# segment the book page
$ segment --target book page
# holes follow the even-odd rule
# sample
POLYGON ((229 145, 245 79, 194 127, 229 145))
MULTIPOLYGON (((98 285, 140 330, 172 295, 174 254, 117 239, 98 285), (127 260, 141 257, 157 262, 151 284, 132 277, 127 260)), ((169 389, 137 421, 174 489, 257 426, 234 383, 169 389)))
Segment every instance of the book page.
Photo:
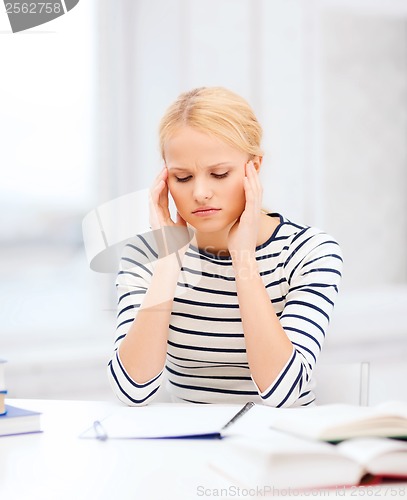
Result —
POLYGON ((380 405, 373 407, 366 407, 343 404, 336 404, 306 408, 281 409, 278 417, 274 418, 272 424, 274 428, 317 439, 332 440, 338 440, 350 437, 369 435, 386 436, 390 435, 397 436, 407 435, 407 420, 402 415, 403 404, 401 401, 395 414, 390 413, 388 406, 386 413, 384 405, 380 405))
POLYGON ((356 460, 366 468, 371 474, 384 475, 407 476, 407 442, 395 439, 381 438, 355 438, 343 442, 337 445, 338 451, 342 454, 356 460))
POLYGON ((385 414, 398 415, 403 418, 407 418, 407 402, 398 400, 387 401, 379 404, 375 407, 379 411, 385 414))

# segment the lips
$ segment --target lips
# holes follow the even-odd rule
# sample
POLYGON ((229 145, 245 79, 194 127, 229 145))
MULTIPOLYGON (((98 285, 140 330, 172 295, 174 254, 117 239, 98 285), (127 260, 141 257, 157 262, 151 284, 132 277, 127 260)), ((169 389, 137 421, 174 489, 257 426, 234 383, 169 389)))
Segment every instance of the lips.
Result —
POLYGON ((198 208, 191 213, 195 214, 199 212, 211 212, 215 211, 220 210, 220 208, 210 207, 200 207, 198 208))
POLYGON ((193 214, 200 215, 202 215, 214 213, 220 210, 220 209, 214 207, 208 206, 203 206, 205 207, 201 207, 194 211, 193 210, 193 214))

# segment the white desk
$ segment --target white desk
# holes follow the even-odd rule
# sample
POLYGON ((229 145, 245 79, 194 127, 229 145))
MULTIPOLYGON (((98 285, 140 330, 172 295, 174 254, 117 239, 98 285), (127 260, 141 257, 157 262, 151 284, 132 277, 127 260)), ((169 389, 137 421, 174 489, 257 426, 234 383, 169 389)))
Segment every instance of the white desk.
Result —
MULTIPOLYGON (((235 486, 207 464, 211 458, 222 452, 226 440, 112 440, 104 441, 79 439, 78 435, 92 424, 94 420, 117 408, 119 404, 103 402, 29 400, 8 400, 8 403, 28 409, 42 412, 43 433, 0 438, 0 498, 6 500, 110 500, 187 500, 216 498, 215 494, 206 495, 202 489, 211 490, 235 486)), ((320 496, 364 496, 353 490, 342 492, 323 490, 320 496)), ((252 495, 226 495, 225 489, 221 498, 257 498, 252 495)), ((369 495, 383 496, 380 487, 370 487, 369 495)), ((407 485, 394 484, 395 491, 399 488, 407 497, 407 485)))

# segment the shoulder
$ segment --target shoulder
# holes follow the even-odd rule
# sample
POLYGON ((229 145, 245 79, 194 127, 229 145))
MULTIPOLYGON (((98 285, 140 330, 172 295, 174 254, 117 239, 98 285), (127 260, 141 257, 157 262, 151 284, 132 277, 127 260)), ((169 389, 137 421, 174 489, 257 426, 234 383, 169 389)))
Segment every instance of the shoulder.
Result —
POLYGON ((121 263, 123 266, 126 262, 129 264, 147 264, 157 259, 156 243, 155 243, 152 232, 148 233, 140 234, 126 241, 121 254, 121 263))
POLYGON ((299 223, 290 220, 279 214, 280 218, 280 224, 276 230, 275 239, 281 239, 285 249, 284 256, 284 267, 293 267, 299 264, 303 265, 312 260, 324 258, 333 262, 334 267, 340 268, 343 260, 340 246, 336 238, 320 228, 299 223))
POLYGON ((276 237, 283 238, 287 240, 286 244, 293 248, 300 248, 304 246, 309 250, 322 244, 331 244, 339 247, 338 241, 331 235, 320 228, 292 221, 280 214, 269 214, 271 215, 280 217, 280 223, 276 230, 276 237))

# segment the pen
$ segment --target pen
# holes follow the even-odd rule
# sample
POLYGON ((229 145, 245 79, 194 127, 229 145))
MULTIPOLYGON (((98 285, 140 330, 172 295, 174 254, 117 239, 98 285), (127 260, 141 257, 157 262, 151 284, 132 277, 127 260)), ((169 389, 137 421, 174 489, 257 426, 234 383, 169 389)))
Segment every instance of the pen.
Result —
POLYGON ((253 407, 255 403, 253 402, 247 402, 244 407, 226 423, 222 428, 222 430, 226 429, 228 427, 232 424, 238 419, 246 413, 253 407))
POLYGON ((93 428, 95 432, 96 436, 97 439, 103 441, 107 440, 108 437, 106 432, 101 423, 99 420, 95 420, 93 424, 93 428))

